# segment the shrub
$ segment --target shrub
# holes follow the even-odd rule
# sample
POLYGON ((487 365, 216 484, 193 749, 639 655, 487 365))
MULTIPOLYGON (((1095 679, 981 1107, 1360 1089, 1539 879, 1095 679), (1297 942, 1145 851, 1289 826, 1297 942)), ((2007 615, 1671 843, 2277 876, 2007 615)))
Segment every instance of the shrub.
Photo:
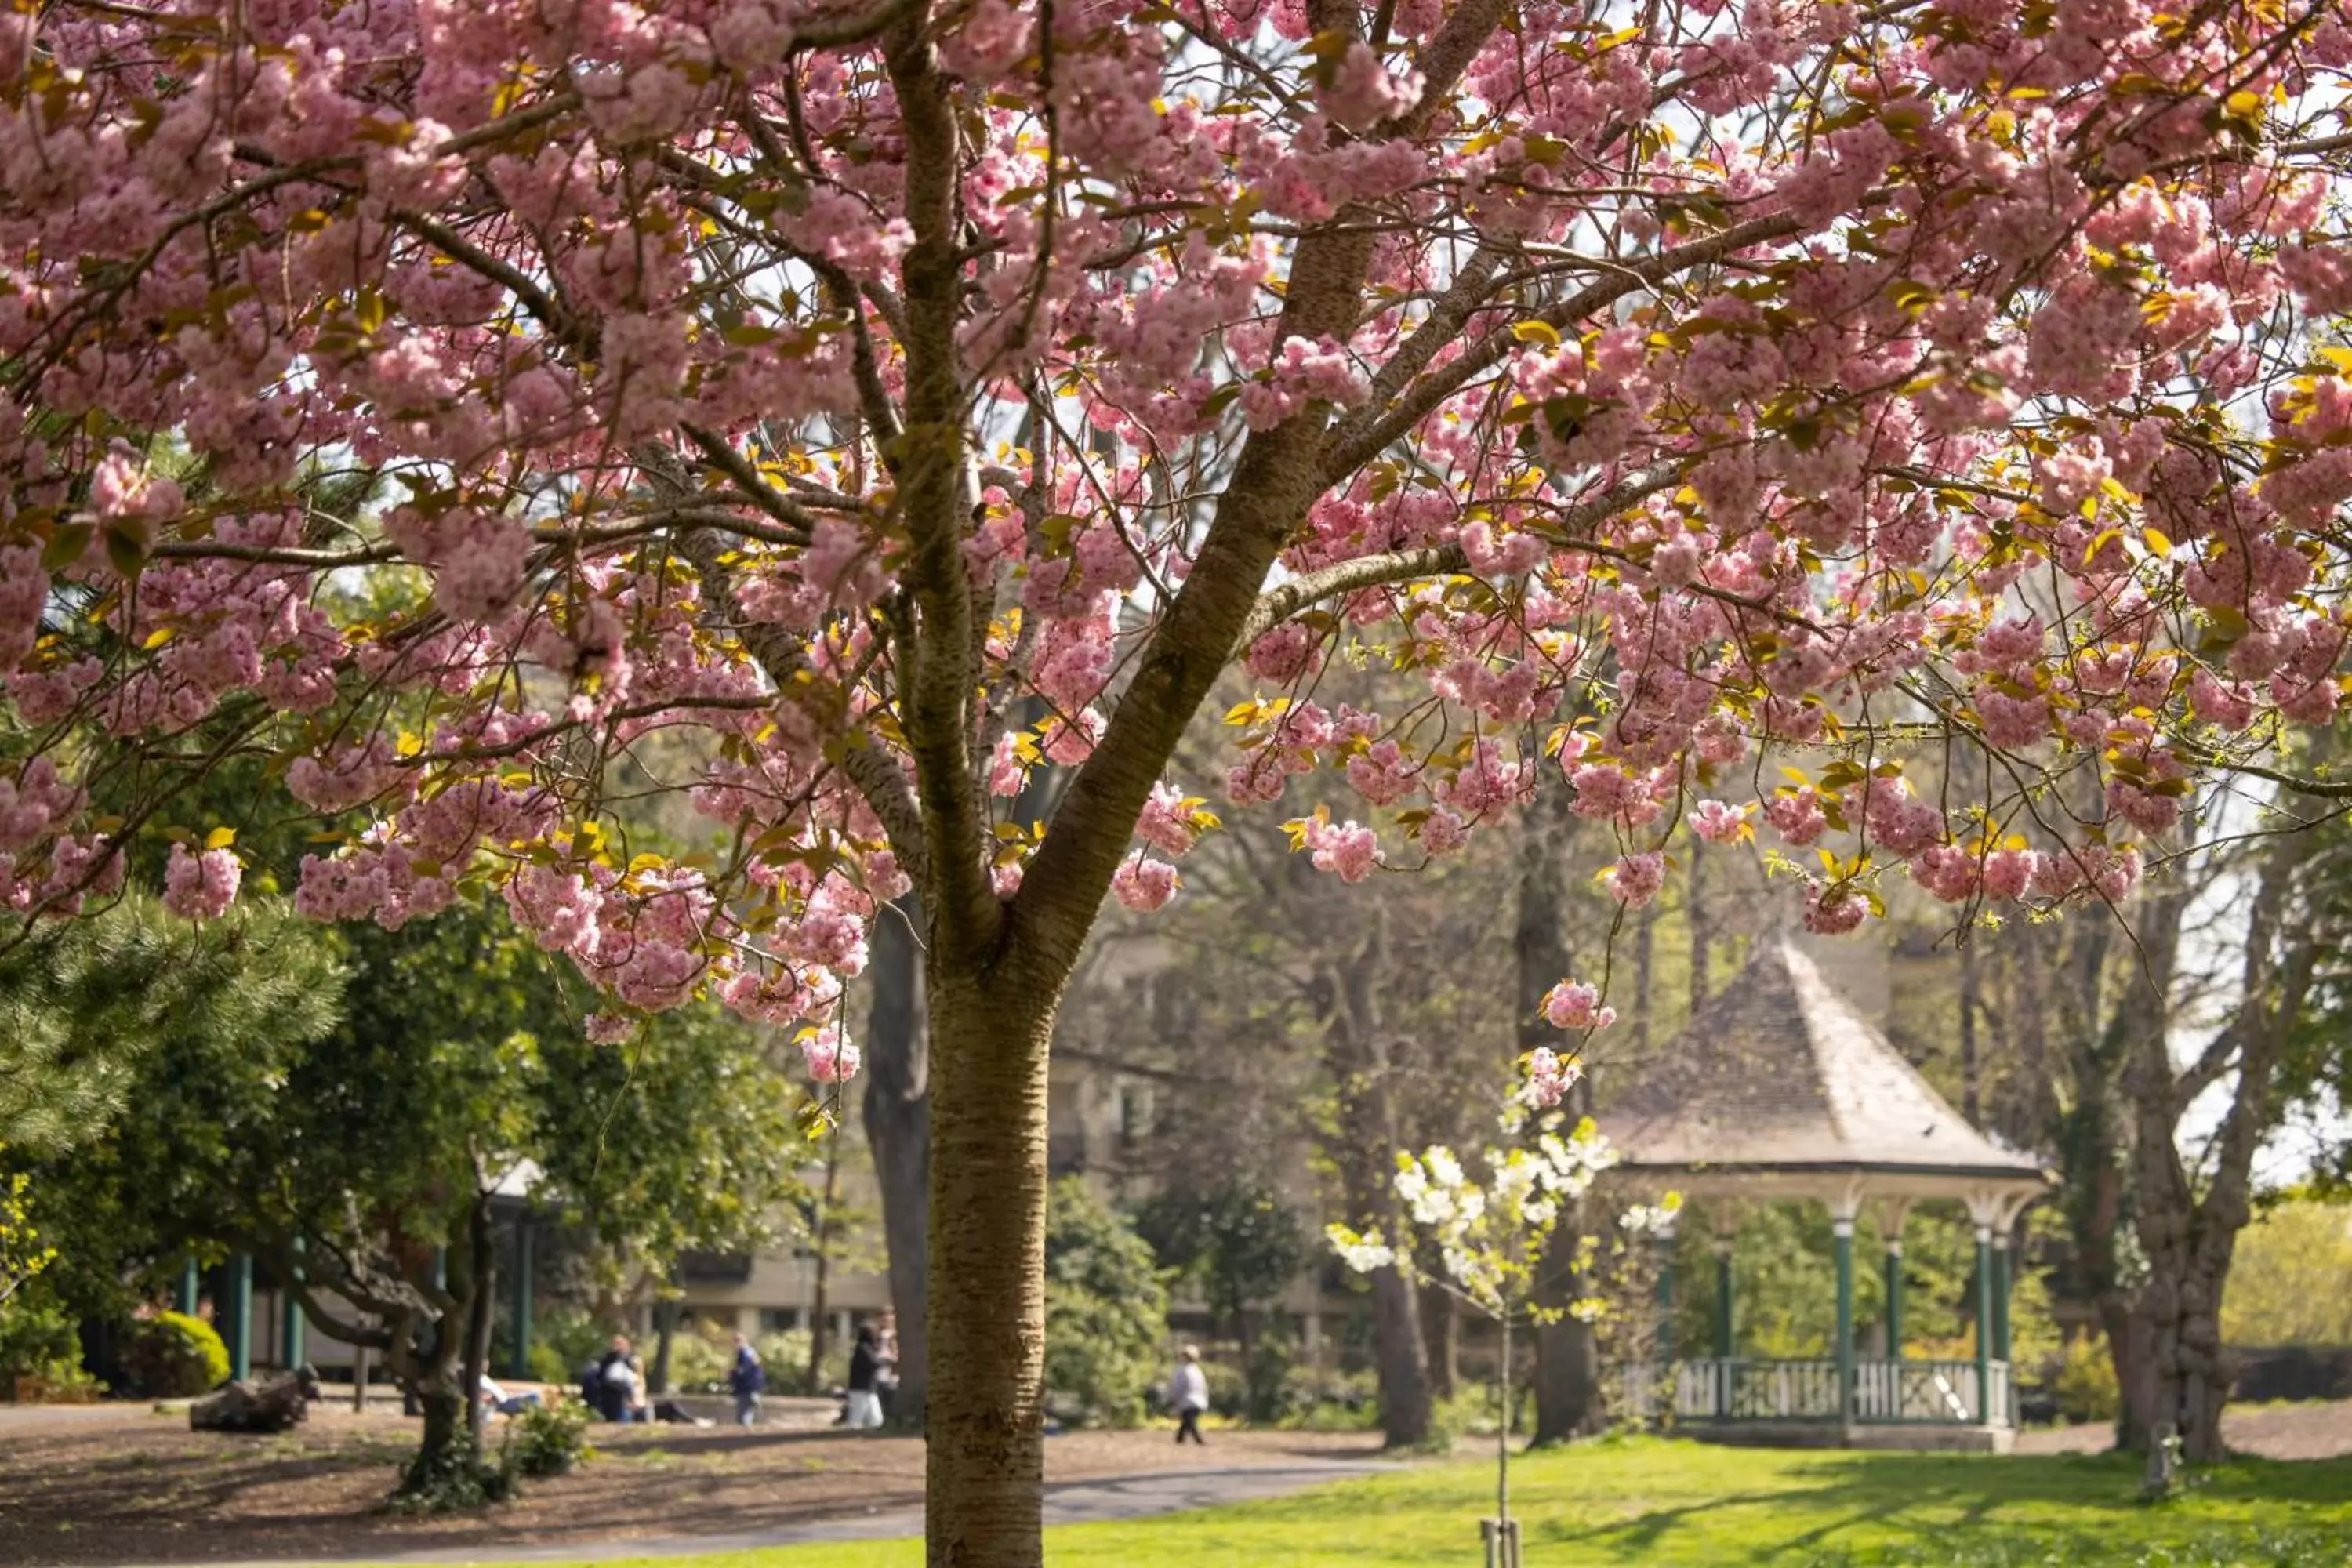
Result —
POLYGON ((23 1286, 0 1307, 0 1397, 9 1397, 20 1380, 34 1391, 25 1397, 49 1398, 53 1389, 68 1394, 89 1385, 90 1380, 80 1370, 80 1342, 74 1316, 49 1289, 46 1279, 37 1278, 23 1286))
POLYGON ((1245 1385, 1244 1417, 1254 1425, 1276 1425, 1297 1415, 1295 1375, 1299 1370, 1296 1343, 1289 1333, 1277 1324, 1265 1329, 1250 1347, 1242 1367, 1245 1385))
POLYGON ((2120 1409, 2120 1389, 2105 1339, 2096 1333, 2079 1336, 2068 1344, 2051 1390, 2062 1416, 2072 1422, 2113 1421, 2120 1409))
MULTIPOLYGON (((724 1390, 733 1354, 732 1338, 680 1327, 672 1336, 668 1370, 670 1388, 675 1391, 702 1393, 724 1390)), ((647 1347, 646 1357, 650 1367, 654 1347, 647 1347)))
POLYGON ((561 1349, 535 1339, 530 1352, 530 1373, 533 1381, 568 1388, 578 1382, 582 1369, 579 1363, 569 1363, 561 1349))
POLYGON ((208 1322, 182 1313, 166 1311, 135 1322, 121 1360, 131 1392, 152 1398, 185 1397, 204 1394, 228 1380, 230 1361, 222 1339, 208 1322))
POLYGON ((510 1475, 534 1478, 564 1475, 594 1455, 586 1435, 593 1416, 586 1405, 577 1400, 559 1398, 544 1404, 525 1406, 509 1421, 501 1451, 502 1468, 510 1475))
POLYGON ((768 1385, 772 1391, 800 1391, 804 1385, 812 1346, 812 1335, 807 1329, 789 1329, 770 1331, 758 1337, 755 1345, 766 1372, 768 1385))
POLYGON ((534 1322, 530 1363, 534 1376, 541 1381, 566 1385, 575 1384, 584 1363, 595 1360, 604 1349, 613 1331, 586 1312, 566 1306, 539 1312, 534 1322))

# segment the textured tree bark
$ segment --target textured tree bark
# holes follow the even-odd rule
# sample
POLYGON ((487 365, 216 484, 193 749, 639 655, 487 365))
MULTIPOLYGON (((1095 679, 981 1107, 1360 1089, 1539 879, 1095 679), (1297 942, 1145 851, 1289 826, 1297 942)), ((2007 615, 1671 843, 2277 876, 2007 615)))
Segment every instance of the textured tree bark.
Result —
POLYGON ((495 1294, 495 1238, 488 1197, 478 1196, 468 1215, 467 1247, 473 1260, 470 1274, 471 1297, 467 1313, 462 1379, 466 1400, 468 1448, 478 1464, 484 1445, 484 1409, 478 1392, 488 1373, 493 1326, 495 1294))
POLYGON ((488 1231, 483 1227, 478 1252, 470 1213, 466 1235, 448 1249, 440 1315, 420 1331, 419 1353, 394 1358, 404 1392, 413 1394, 423 1416, 418 1450, 403 1474, 398 1494, 433 1509, 472 1506, 486 1500, 478 1424, 472 1416, 473 1389, 467 1384, 468 1329, 482 1294, 488 1231))
POLYGON ((937 1568, 1034 1568, 1041 1561, 1044 1330, 1043 1240, 1045 1216, 1048 1052, 1057 986, 1024 986, 1008 976, 943 973, 935 951, 929 979, 932 1060, 943 1092, 932 1107, 929 1277, 954 1289, 932 1297, 929 1342, 943 1372, 929 1391, 926 1481, 928 1561, 937 1568))
MULTIPOLYGON (((2136 1222, 2149 1276, 2133 1311, 2145 1334, 2151 1438, 2168 1432, 2179 1438, 2181 1458, 2193 1463, 2214 1463, 2226 1456, 2220 1424, 2231 1381, 2218 1318, 2238 1235, 2251 1217, 2252 1161, 2273 1121, 2273 1077, 2289 1032, 2303 1012, 2323 942, 2308 922, 2292 919, 2299 880, 2312 869, 2318 837, 2306 832, 2281 834, 2263 858, 2249 914, 2239 1005, 2225 1032, 2187 1074, 2177 1073, 2162 1030, 2139 1036, 2126 1079, 2137 1122, 2135 1145, 2136 1222), (2178 1146, 2179 1121, 2198 1091, 2233 1074, 2231 1099, 2200 1167, 2192 1171, 2178 1146)), ((2151 1454, 2151 1483, 2163 1475, 2162 1456, 2151 1454)))
MULTIPOLYGON (((1542 1016, 1542 997, 1553 984, 1570 975, 1573 961, 1567 938, 1568 858, 1576 826, 1571 798, 1554 769, 1538 769, 1537 797, 1527 806, 1519 842, 1514 947, 1516 973, 1516 1044, 1521 1053, 1559 1040, 1542 1016)), ((1561 1442, 1593 1429, 1601 1419, 1598 1350, 1591 1326, 1564 1317, 1535 1327, 1532 1384, 1535 1415, 1531 1442, 1539 1445, 1561 1442)), ((1581 1205, 1559 1227, 1537 1283, 1538 1306, 1563 1310, 1581 1293, 1573 1265, 1585 1221, 1581 1205)), ((1565 1108, 1572 1118, 1591 1113, 1590 1081, 1581 1081, 1565 1108)), ((1694 950, 1703 950, 1706 939, 1697 917, 1696 864, 1692 906, 1694 950)), ((1703 982, 1695 970, 1692 987, 1695 1000, 1703 982)))
POLYGON ((894 1424, 920 1429, 928 1388, 927 1280, 931 1158, 929 1044, 920 951, 915 934, 920 904, 910 893, 874 924, 871 944, 872 1009, 867 1029, 866 1080, 862 1101, 863 1122, 879 1184, 890 1296, 897 1314, 898 1386, 891 1402, 894 1424))
POLYGON ((656 1352, 647 1375, 649 1394, 671 1393, 670 1369, 678 1314, 678 1305, 675 1298, 657 1298, 653 1309, 656 1335, 656 1352))

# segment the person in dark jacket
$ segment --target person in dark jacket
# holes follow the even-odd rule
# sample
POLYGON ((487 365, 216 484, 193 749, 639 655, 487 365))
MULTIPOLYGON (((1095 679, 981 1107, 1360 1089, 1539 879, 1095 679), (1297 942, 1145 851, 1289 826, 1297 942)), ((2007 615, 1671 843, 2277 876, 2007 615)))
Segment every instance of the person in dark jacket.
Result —
POLYGON ((860 1326, 849 1364, 845 1425, 853 1429, 876 1429, 883 1426, 883 1414, 879 1399, 879 1380, 882 1363, 876 1330, 871 1324, 860 1326))
POLYGON ((759 1353, 743 1333, 735 1335, 735 1356, 729 1373, 729 1384, 734 1397, 736 1420, 739 1426, 748 1427, 757 1423, 765 1383, 764 1367, 759 1353))

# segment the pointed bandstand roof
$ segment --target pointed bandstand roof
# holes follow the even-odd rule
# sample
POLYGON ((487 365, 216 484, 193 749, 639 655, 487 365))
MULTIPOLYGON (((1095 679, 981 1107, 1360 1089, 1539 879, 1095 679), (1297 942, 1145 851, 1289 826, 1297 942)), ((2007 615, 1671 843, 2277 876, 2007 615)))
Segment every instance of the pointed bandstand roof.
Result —
POLYGON ((1843 1186, 1893 1198, 1972 1197, 2040 1190, 2047 1178, 2033 1157, 2003 1149, 1970 1125, 1823 975, 1791 938, 1767 937, 1743 972, 1701 1006, 1675 1042, 1643 1060, 1610 1068, 1622 1088, 1601 1083, 1606 1108, 1598 1120, 1630 1171, 1710 1172, 1726 1193, 1752 1183, 1759 1190, 1843 1186))

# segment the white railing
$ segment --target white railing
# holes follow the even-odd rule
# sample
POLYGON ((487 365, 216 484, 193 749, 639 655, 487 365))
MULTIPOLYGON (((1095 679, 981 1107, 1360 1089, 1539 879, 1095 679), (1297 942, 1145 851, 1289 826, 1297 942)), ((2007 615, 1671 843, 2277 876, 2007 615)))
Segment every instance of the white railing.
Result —
MULTIPOLYGON (((1679 1419, 1745 1421, 1833 1421, 1842 1416, 1838 1363, 1827 1359, 1769 1361, 1706 1359, 1621 1363, 1618 1372, 1622 1406, 1635 1419, 1654 1420, 1669 1409, 1679 1419)), ((2008 1425, 2011 1418, 2010 1367, 2004 1361, 1988 1366, 1989 1400, 1981 1402, 1977 1363, 1968 1360, 1861 1360, 1854 1363, 1851 1420, 1861 1423, 1982 1425, 1985 1406, 1996 1413, 1993 1425, 2008 1425)))

